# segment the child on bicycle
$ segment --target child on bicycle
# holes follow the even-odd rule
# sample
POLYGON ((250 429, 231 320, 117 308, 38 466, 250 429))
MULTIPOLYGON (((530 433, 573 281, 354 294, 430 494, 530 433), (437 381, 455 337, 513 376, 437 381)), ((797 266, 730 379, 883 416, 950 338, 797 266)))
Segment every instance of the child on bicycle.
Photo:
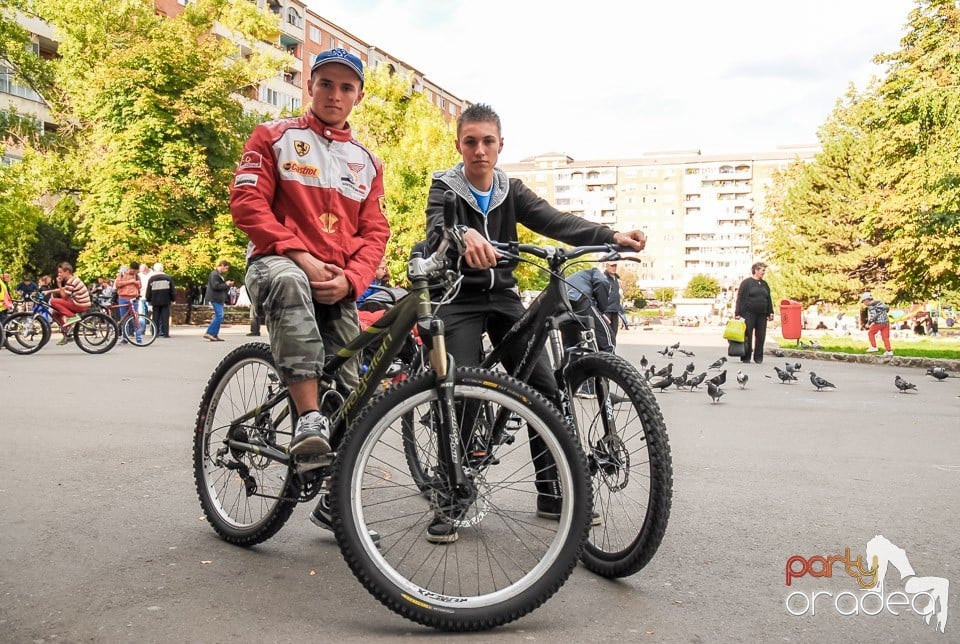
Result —
MULTIPOLYGON (((251 238, 245 282, 254 312, 264 318, 270 334, 271 347, 280 378, 287 387, 299 416, 289 450, 296 457, 329 453, 329 420, 318 412, 318 382, 326 352, 334 352, 359 332, 355 300, 369 285, 384 254, 390 230, 381 206, 384 193, 381 161, 353 138, 347 117, 363 97, 364 66, 358 56, 337 48, 320 53, 313 63, 308 91, 311 98, 310 110, 300 117, 281 119, 259 125, 249 139, 239 163, 229 199, 234 223, 251 238)), ((343 385, 354 389, 359 382, 357 362, 349 361, 338 374, 343 385)))
MULTIPOLYGON (((428 244, 434 249, 442 234, 444 192, 451 189, 457 196, 458 223, 467 227, 465 234, 466 250, 461 287, 455 299, 441 308, 439 314, 444 321, 447 347, 457 366, 479 365, 480 338, 485 331, 495 347, 524 311, 514 274, 516 261, 498 265, 499 256, 490 241, 509 242, 518 240, 517 223, 542 235, 573 245, 616 244, 638 251, 644 248, 646 236, 639 230, 622 233, 556 209, 515 178, 510 178, 496 166, 503 143, 499 116, 489 105, 477 104, 465 109, 458 120, 456 147, 463 161, 452 168, 434 173, 426 211, 428 244)), ((556 385, 546 355, 542 355, 528 383, 556 403, 556 385)), ((560 493, 546 483, 538 484, 537 514, 551 519, 559 516, 560 493)), ((427 539, 434 543, 448 543, 457 540, 457 531, 451 524, 437 520, 428 529, 427 539)), ((505 351, 505 368, 512 370, 515 359, 524 354, 522 346, 505 351)), ((539 473, 550 466, 534 459, 539 473)))
POLYGON ((54 291, 55 295, 50 299, 49 303, 53 310, 52 314, 61 329, 63 336, 57 345, 66 345, 69 341, 69 331, 73 323, 79 320, 79 314, 87 310, 91 305, 91 297, 87 286, 74 274, 72 265, 67 262, 61 262, 57 268, 57 281, 60 287, 54 291))

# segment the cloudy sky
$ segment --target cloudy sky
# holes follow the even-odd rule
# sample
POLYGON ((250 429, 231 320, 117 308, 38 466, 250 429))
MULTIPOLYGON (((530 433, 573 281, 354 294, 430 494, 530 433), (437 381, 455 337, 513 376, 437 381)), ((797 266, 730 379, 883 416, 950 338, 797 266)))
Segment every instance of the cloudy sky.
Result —
POLYGON ((568 0, 307 0, 317 13, 409 64, 446 89, 468 101, 489 103, 502 117, 505 146, 500 160, 508 162, 546 151, 564 152, 578 160, 639 156, 657 150, 699 149, 705 152, 743 152, 816 142, 816 130, 851 83, 860 88, 883 69, 871 63, 876 53, 897 51, 913 0, 754 0, 649 2, 638 0, 572 2, 568 0))

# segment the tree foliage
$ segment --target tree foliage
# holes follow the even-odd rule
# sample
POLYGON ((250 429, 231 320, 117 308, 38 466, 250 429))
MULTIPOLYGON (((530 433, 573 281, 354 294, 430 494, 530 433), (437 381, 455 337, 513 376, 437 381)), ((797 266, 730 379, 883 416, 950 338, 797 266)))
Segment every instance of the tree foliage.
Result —
POLYGON ((684 293, 684 297, 691 298, 713 298, 721 292, 722 288, 719 282, 714 278, 705 274, 698 274, 693 276, 687 285, 684 293))
POLYGON ((960 11, 955 2, 944 0, 918 0, 910 13, 900 51, 878 56, 876 61, 887 64, 886 74, 861 92, 851 89, 818 132, 823 151, 807 166, 795 165, 779 176, 767 201, 766 215, 772 224, 767 233, 766 252, 777 270, 770 276, 771 286, 781 293, 807 303, 818 300, 848 302, 864 289, 885 293, 891 301, 929 298, 936 292, 960 288, 960 159, 956 152, 960 131, 960 11))
POLYGON ((454 122, 446 122, 441 112, 421 93, 412 91, 412 77, 408 74, 393 73, 388 65, 377 65, 365 74, 364 98, 351 114, 350 123, 355 137, 373 151, 384 162, 385 204, 386 213, 391 229, 391 236, 386 250, 392 283, 404 282, 409 253, 413 245, 425 238, 426 228, 425 210, 432 172, 450 167, 460 159, 454 145, 456 135, 454 122))
MULTIPOLYGON (((274 49, 254 47, 252 56, 237 59, 237 45, 214 34, 214 26, 250 40, 275 40, 280 30, 277 17, 243 1, 197 0, 174 20, 155 15, 153 1, 123 0, 107 3, 90 0, 33 0, 30 8, 58 30, 59 58, 48 62, 49 73, 42 91, 58 124, 58 144, 29 159, 35 179, 26 201, 39 204, 60 203, 65 195, 76 208, 44 211, 47 218, 34 222, 48 232, 69 231, 79 251, 78 274, 85 278, 114 274, 119 265, 133 260, 162 261, 173 275, 201 278, 220 256, 241 263, 245 241, 228 216, 227 195, 232 174, 243 144, 258 117, 245 114, 236 93, 278 72, 287 57, 274 49)), ((33 254, 40 258, 47 254, 43 247, 33 254)), ((44 236, 51 243, 57 235, 44 236)))

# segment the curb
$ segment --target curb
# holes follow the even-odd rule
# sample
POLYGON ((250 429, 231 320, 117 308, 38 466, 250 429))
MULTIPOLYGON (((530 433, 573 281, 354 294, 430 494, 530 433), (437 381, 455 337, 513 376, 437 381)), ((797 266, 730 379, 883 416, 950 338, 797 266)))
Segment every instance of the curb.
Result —
POLYGON ((853 354, 821 351, 809 349, 787 349, 779 348, 772 350, 768 349, 766 353, 774 355, 773 351, 778 350, 786 357, 795 358, 808 358, 817 360, 847 362, 865 364, 881 364, 887 366, 918 368, 925 369, 935 367, 942 367, 950 371, 960 372, 960 360, 926 358, 922 357, 894 356, 889 357, 875 354, 853 354))

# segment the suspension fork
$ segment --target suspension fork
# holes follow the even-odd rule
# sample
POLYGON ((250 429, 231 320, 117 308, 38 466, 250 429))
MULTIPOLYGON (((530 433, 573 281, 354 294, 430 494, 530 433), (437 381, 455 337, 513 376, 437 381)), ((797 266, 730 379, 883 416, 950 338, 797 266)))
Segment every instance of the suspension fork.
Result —
POLYGON ((430 320, 428 339, 430 345, 428 355, 430 364, 435 374, 440 421, 437 427, 438 465, 455 497, 464 499, 470 495, 470 489, 462 467, 461 428, 457 419, 455 396, 455 361, 446 351, 443 321, 435 317, 430 320))

